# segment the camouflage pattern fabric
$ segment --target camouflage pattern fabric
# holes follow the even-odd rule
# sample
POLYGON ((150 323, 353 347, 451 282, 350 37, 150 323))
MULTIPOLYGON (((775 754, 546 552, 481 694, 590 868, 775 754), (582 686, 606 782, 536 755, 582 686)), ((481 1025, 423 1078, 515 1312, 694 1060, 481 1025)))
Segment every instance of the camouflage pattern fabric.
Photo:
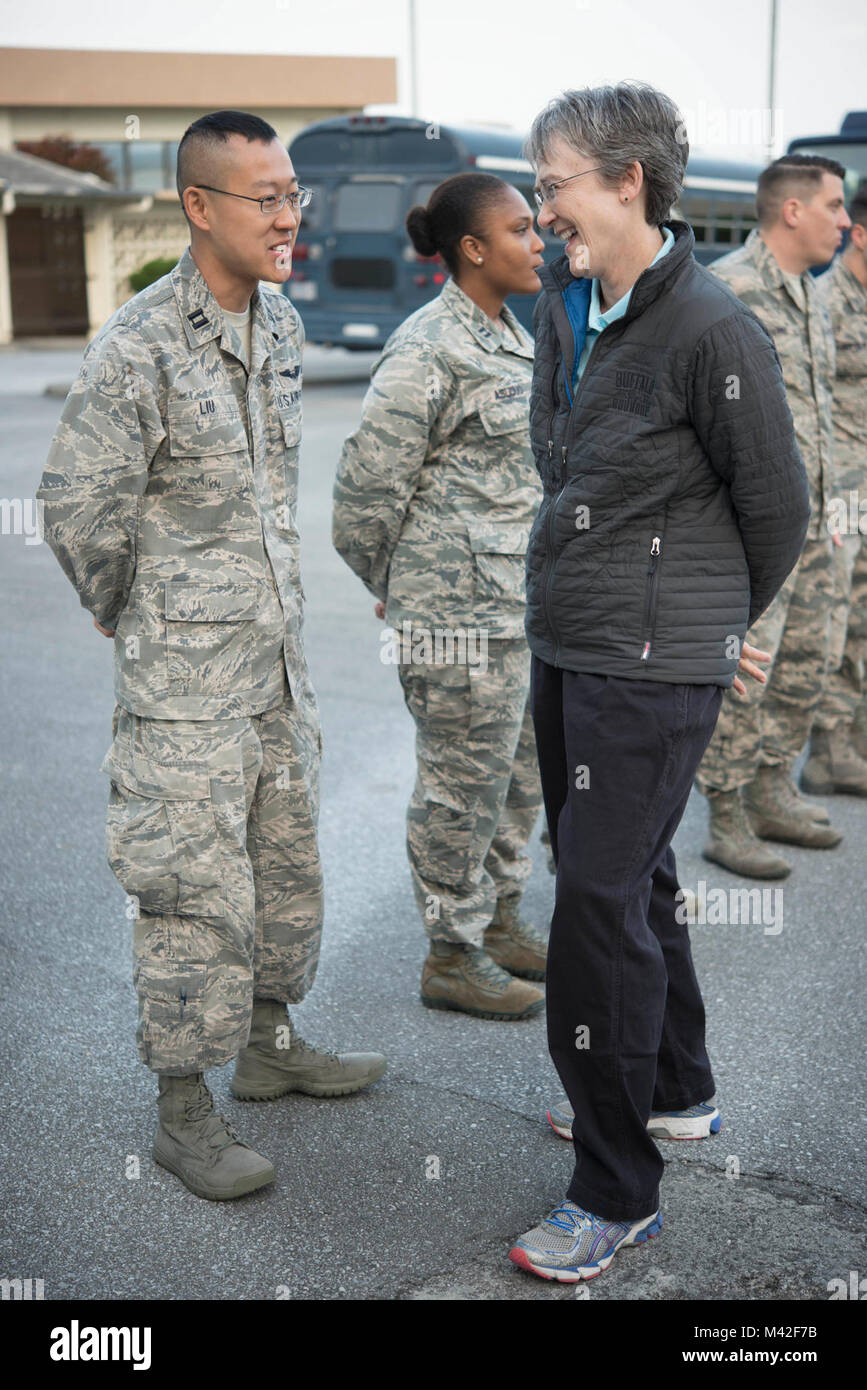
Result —
POLYGON ((320 739, 318 710, 301 646, 302 601, 295 520, 303 332, 298 315, 284 296, 259 289, 252 297, 252 361, 187 251, 172 272, 122 307, 94 339, 64 408, 40 487, 46 537, 85 606, 103 627, 115 628, 115 739, 103 766, 112 780, 107 826, 108 861, 130 898, 140 1016, 138 1041, 141 1057, 153 1070, 180 1075, 225 1063, 247 1042, 252 996, 297 1002, 313 982, 321 927, 321 873, 316 840, 320 739))
MULTIPOLYGON (((838 492, 844 497, 851 488, 867 501, 867 360, 867 287, 860 284, 838 254, 829 270, 815 281, 818 297, 827 309, 833 329, 836 351, 836 373, 833 383, 833 416, 834 452, 838 492)), ((867 530, 867 505, 864 506, 865 528, 867 530)))
POLYGON ((505 306, 501 329, 450 278, 437 298, 414 313, 391 336, 373 366, 359 426, 345 441, 334 487, 333 538, 337 550, 378 599, 387 600, 387 622, 483 628, 491 639, 524 636, 525 558, 530 529, 542 496, 529 441, 529 407, 533 353, 532 339, 505 306))
POLYGON ((406 703, 416 723, 417 778, 407 814, 407 845, 416 899, 430 938, 481 945, 483 933, 492 920, 498 898, 521 896, 533 864, 526 848, 541 809, 542 797, 532 720, 528 704, 530 655, 524 640, 489 642, 486 671, 466 664, 403 664, 398 668, 406 703))
POLYGON ((175 269, 120 308, 91 343, 63 411, 37 496, 43 504, 45 536, 86 607, 103 627, 115 628, 115 688, 118 705, 150 718, 211 719, 256 713, 281 701, 284 665, 294 697, 315 704, 301 642, 302 604, 296 523, 297 465, 301 425, 301 319, 280 293, 258 290, 253 296, 252 358, 248 381, 243 344, 222 313, 187 249, 175 269))
POLYGON ((865 666, 867 662, 867 291, 838 256, 829 270, 815 282, 830 314, 836 343, 837 367, 833 390, 834 444, 843 527, 844 548, 835 552, 837 595, 832 622, 830 662, 826 691, 816 715, 816 726, 826 730, 851 723, 865 694, 865 666))
POLYGON ((859 706, 865 695, 865 666, 867 662, 867 535, 844 535, 842 548, 834 551, 836 595, 831 624, 829 660, 829 672, 824 693, 815 718, 815 726, 824 730, 851 725, 859 706))
POLYGON ((407 843, 416 896, 426 929, 432 938, 480 944, 500 897, 520 895, 531 868, 526 845, 541 806, 541 789, 528 700, 529 654, 524 633, 526 547, 542 493, 529 440, 529 410, 533 341, 505 305, 498 325, 450 278, 439 297, 413 314, 392 334, 372 369, 359 426, 345 441, 334 488, 333 539, 338 551, 376 597, 386 602, 386 617, 395 634, 403 694, 417 727, 417 779, 408 813, 407 843))
POLYGON ((795 429, 796 440, 804 461, 810 488, 811 520, 807 535, 811 540, 826 532, 827 503, 838 493, 833 451, 832 386, 835 369, 834 339, 827 307, 810 273, 799 276, 785 274, 755 228, 741 248, 713 262, 707 269, 722 280, 753 311, 771 335, 779 357, 795 429))
POLYGON ((282 703, 256 716, 197 721, 144 719, 117 707, 113 742, 101 769, 112 778, 105 842, 110 865, 129 897, 128 915, 134 920, 134 978, 139 998, 138 1050, 149 1068, 170 1075, 183 1075, 227 1063, 248 1041, 253 996, 293 1003, 302 1000, 313 982, 318 960, 322 918, 322 876, 317 844, 319 727, 309 708, 294 701, 285 685, 282 703))
POLYGON ((772 654, 772 664, 763 667, 768 677, 766 685, 746 677, 747 696, 726 690, 715 730, 695 782, 704 794, 710 790, 729 791, 751 783, 761 763, 791 766, 805 744, 824 689, 828 662, 831 614, 834 601, 834 567, 831 538, 826 532, 817 539, 806 541, 800 560, 769 607, 747 633, 747 642, 772 654))

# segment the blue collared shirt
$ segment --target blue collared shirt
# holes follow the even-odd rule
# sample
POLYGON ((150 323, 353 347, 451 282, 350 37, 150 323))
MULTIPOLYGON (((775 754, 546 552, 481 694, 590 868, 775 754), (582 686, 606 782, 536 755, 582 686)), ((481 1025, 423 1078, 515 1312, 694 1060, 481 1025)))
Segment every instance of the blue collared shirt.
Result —
MULTIPOLYGON (((583 307, 587 300, 587 278, 579 278, 563 292, 564 304, 575 334, 577 358, 572 377, 572 389, 576 386, 582 375, 594 344, 603 330, 624 316, 629 306, 633 286, 609 309, 602 313, 600 306, 599 280, 594 278, 590 283, 589 300, 586 319, 582 323, 583 307)), ((654 265, 673 247, 675 238, 669 227, 662 227, 663 244, 650 264, 654 265)))

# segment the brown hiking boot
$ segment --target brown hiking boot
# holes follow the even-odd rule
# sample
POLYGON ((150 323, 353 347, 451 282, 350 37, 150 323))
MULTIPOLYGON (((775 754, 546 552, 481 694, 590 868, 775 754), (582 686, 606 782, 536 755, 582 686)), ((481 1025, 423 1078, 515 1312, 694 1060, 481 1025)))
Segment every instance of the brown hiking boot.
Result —
POLYGON ((422 1004, 431 1009, 462 1011, 480 1018, 499 1020, 516 1020, 537 1015, 544 1008, 544 993, 534 985, 514 978, 497 964, 482 948, 447 942, 434 941, 424 964, 421 985, 422 1004))
POLYGON ((814 729, 811 736, 809 757, 800 778, 802 789, 813 793, 826 795, 838 792, 867 796, 867 762, 858 753, 854 745, 850 726, 842 724, 830 731, 814 729))
POLYGON ((484 950, 501 967, 513 975, 527 979, 540 981, 545 979, 547 941, 543 933, 524 921, 519 914, 520 897, 498 899, 496 911, 491 923, 484 932, 484 950))
POLYGON ((213 1099, 201 1073, 178 1077, 159 1074, 158 1100, 159 1122, 152 1154, 156 1162, 179 1177, 195 1195, 213 1200, 230 1200, 255 1190, 273 1181, 275 1174, 272 1164, 239 1138, 232 1126, 214 1110, 213 1099))
POLYGON ((744 789, 744 804, 756 835, 762 838, 810 848, 832 848, 838 845, 844 837, 828 823, 817 822, 811 817, 809 806, 798 795, 791 781, 788 769, 781 765, 760 767, 752 783, 744 789))
POLYGON ((772 851, 758 839, 750 824, 742 800, 740 788, 732 791, 711 791, 707 795, 710 812, 709 837, 703 851, 704 857, 742 876, 765 879, 785 878, 791 871, 791 865, 781 856, 772 851))

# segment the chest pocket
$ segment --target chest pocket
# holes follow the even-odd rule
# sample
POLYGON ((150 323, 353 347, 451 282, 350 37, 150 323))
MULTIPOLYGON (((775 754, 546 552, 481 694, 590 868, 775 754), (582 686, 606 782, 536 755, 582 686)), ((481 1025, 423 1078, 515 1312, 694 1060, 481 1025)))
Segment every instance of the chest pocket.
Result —
POLYGON ((529 429, 529 391, 518 387, 518 393, 512 396, 489 399, 479 404, 478 413, 486 434, 490 436, 496 436, 521 431, 528 435, 529 429))
POLYGON ((170 454, 175 457, 206 457, 247 450, 247 437, 236 398, 231 395, 204 397, 191 400, 171 400, 166 404, 170 454))

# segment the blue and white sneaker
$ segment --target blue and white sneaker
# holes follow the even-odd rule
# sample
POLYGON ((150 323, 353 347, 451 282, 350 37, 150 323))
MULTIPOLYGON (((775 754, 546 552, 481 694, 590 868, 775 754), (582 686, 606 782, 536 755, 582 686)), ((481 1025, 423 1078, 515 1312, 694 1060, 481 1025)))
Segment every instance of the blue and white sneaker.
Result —
POLYGON ((719 1132, 721 1125, 721 1118, 719 1110, 709 1102, 697 1104, 681 1111, 663 1112, 652 1112, 647 1124, 647 1133, 655 1139, 688 1140, 703 1139, 719 1132))
POLYGON ((616 1252, 623 1247, 642 1244, 659 1233, 662 1227, 661 1211, 636 1223, 603 1221, 567 1199, 538 1225, 520 1237, 509 1253, 510 1260, 518 1267, 546 1279, 570 1283, 594 1278, 610 1265, 616 1252))
MULTIPOLYGON (((706 1138, 719 1132, 721 1125, 721 1116, 717 1108, 709 1102, 698 1104, 681 1111, 665 1112, 652 1112, 647 1124, 647 1132, 655 1139, 685 1140, 706 1138)), ((547 1112, 548 1121, 555 1132, 563 1139, 571 1140, 574 1112, 565 1098, 556 1105, 552 1105, 547 1112)))

